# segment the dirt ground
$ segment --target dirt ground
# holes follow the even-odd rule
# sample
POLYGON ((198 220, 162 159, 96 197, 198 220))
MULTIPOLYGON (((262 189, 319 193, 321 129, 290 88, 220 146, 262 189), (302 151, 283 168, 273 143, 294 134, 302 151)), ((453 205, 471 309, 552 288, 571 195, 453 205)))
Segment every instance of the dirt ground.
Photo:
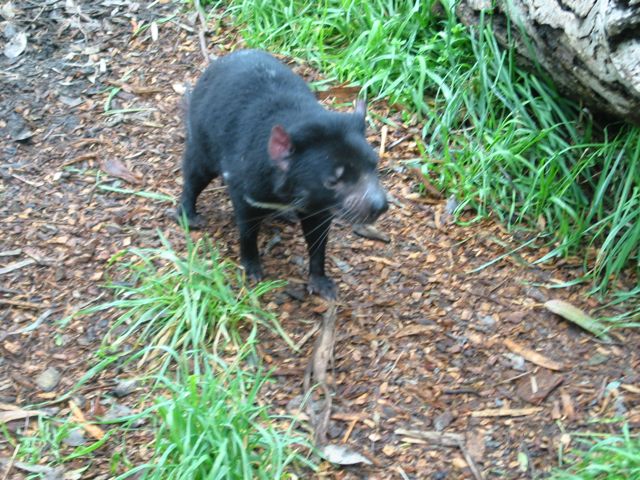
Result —
MULTIPOLYGON (((329 432, 332 442, 344 442, 373 460, 374 466, 339 468, 321 465, 321 478, 538 478, 556 464, 559 449, 574 446, 570 433, 595 429, 590 420, 618 416, 640 427, 640 335, 629 331, 614 333, 614 344, 604 344, 545 310, 541 304, 552 298, 563 299, 589 312, 599 304, 585 297, 586 287, 547 288, 580 276, 578 261, 532 267, 535 251, 504 255, 519 244, 513 236, 489 220, 462 227, 451 222, 446 199, 417 194, 422 180, 403 161, 419 156, 414 139, 416 131, 402 125, 399 115, 382 101, 370 108, 400 126, 388 127, 381 167, 383 183, 395 200, 376 227, 391 238, 388 243, 358 237, 345 225, 334 228, 328 248, 328 271, 338 282, 341 297, 335 371, 335 411, 329 432), (494 263, 478 272, 473 270, 495 259, 494 263)), ((169 2, 18 0, 2 10, 5 40, 26 31, 26 49, 15 58, 0 59, 0 404, 23 406, 60 397, 85 373, 109 323, 108 316, 83 317, 64 325, 58 321, 82 306, 108 296, 104 289, 108 259, 122 248, 158 246, 158 230, 180 246, 182 233, 166 215, 170 202, 105 190, 104 186, 178 196, 180 184, 179 165, 183 144, 181 97, 185 82, 194 83, 205 64, 192 18, 169 2), (63 373, 53 390, 45 393, 35 379, 50 366, 63 373)), ((321 317, 323 301, 302 295, 306 260, 304 241, 297 225, 266 224, 260 237, 267 276, 290 280, 289 293, 273 293, 269 303, 294 341, 299 341, 321 317)), ((281 413, 302 390, 301 381, 312 342, 298 356, 276 338, 266 335, 260 347, 277 380, 267 398, 281 413)), ((216 181, 198 202, 207 221, 206 233, 219 242, 224 254, 236 261, 238 251, 230 201, 216 181)), ((110 396, 114 378, 102 378, 83 389, 85 415, 90 419, 99 415, 110 396)), ((207 35, 209 52, 221 56, 241 41, 233 30, 224 27, 207 35)), ((81 478, 108 478, 110 457, 119 446, 107 443, 81 478)), ((377 149, 383 136, 381 123, 373 122, 369 137, 377 149)), ((11 457, 14 448, 0 435, 0 457, 11 457)), ((149 437, 141 436, 140 443, 129 442, 126 448, 145 450, 149 437)), ((7 424, 10 430, 35 427, 23 420, 7 424)), ((310 79, 318 75, 300 64, 291 65, 310 79)), ((326 102, 345 93, 334 88, 326 102)), ((58 415, 68 415, 68 406, 61 402, 58 415)), ((605 427, 617 432, 620 423, 605 427)))

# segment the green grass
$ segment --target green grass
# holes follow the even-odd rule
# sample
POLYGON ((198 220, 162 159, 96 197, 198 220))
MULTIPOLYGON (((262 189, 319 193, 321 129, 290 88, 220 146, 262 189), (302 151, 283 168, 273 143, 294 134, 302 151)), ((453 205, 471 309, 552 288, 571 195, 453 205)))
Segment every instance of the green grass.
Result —
POLYGON ((145 472, 141 478, 154 480, 187 479, 238 479, 283 479, 294 462, 305 461, 297 451, 308 446, 308 439, 294 432, 289 421, 274 417, 259 399, 260 392, 269 377, 260 369, 247 369, 242 353, 230 364, 210 356, 196 367, 182 363, 182 374, 175 380, 163 379, 163 389, 167 392, 157 400, 157 411, 159 426, 154 449, 154 455, 150 462, 130 471, 119 478, 124 479, 139 471, 145 472))
MULTIPOLYGON (((137 378, 142 389, 134 399, 137 406, 127 416, 110 420, 93 418, 107 434, 99 442, 88 438, 86 444, 73 448, 62 442, 77 424, 72 417, 41 417, 26 431, 13 435, 4 428, 0 432, 17 451, 15 459, 41 468, 28 478, 40 479, 52 477, 52 468, 76 468, 79 474, 93 466, 95 451, 105 445, 113 452, 110 466, 112 477, 124 480, 137 473, 148 479, 288 479, 293 471, 309 472, 314 466, 299 453, 311 449, 308 437, 297 432, 292 419, 276 415, 260 398, 270 375, 262 366, 256 350, 258 328, 270 329, 292 344, 274 317, 260 306, 260 299, 264 294, 284 284, 280 282, 262 283, 253 288, 247 287, 239 266, 221 258, 219 251, 205 237, 194 242, 187 232, 183 246, 177 249, 161 235, 159 248, 132 248, 121 252, 111 259, 111 270, 115 279, 108 285, 113 294, 113 300, 81 310, 77 314, 91 318, 107 315, 115 319, 94 362, 73 390, 82 393, 85 385, 114 370, 126 378, 137 378), (142 461, 136 454, 140 449, 141 430, 155 439, 147 446, 151 454, 142 461)), ((57 398, 57 402, 67 399, 73 391, 57 398)))
POLYGON ((30 479, 41 479, 62 478, 58 475, 65 474, 65 478, 82 478, 82 474, 91 468, 93 452, 102 447, 109 439, 111 435, 107 435, 102 439, 97 441, 87 438, 85 444, 74 447, 63 442, 76 431, 83 432, 82 428, 71 416, 59 417, 53 416, 38 416, 28 423, 29 427, 22 429, 15 433, 11 433, 5 428, 0 428, 0 436, 15 449, 15 459, 25 465, 22 469, 14 466, 14 470, 22 470, 28 473, 25 478, 30 479), (74 464, 73 470, 67 466, 76 459, 85 459, 81 466, 74 464))
MULTIPOLYGON (((140 400, 140 410, 122 419, 99 422, 107 434, 102 440, 94 441, 85 434, 86 444, 76 447, 65 445, 64 441, 73 430, 82 428, 70 417, 39 417, 26 432, 11 434, 4 427, 0 433, 16 451, 16 460, 22 462, 31 473, 27 479, 48 479, 64 472, 66 478, 83 478, 83 472, 95 473, 94 452, 111 441, 117 446, 111 462, 111 478, 124 480, 133 476, 151 480, 188 479, 198 480, 229 479, 278 479, 291 478, 291 472, 308 472, 315 467, 302 453, 311 451, 310 439, 303 433, 298 433, 293 419, 274 415, 269 406, 259 399, 265 384, 270 381, 268 373, 254 361, 252 343, 240 347, 231 363, 204 352, 195 355, 170 352, 179 367, 175 372, 154 376, 154 388, 140 400), (141 464, 126 448, 134 444, 127 441, 128 435, 140 430, 141 423, 154 434, 151 459, 141 464), (153 405, 144 407, 150 400, 153 405)), ((132 451, 137 452, 141 446, 139 442, 132 451)))
POLYGON ((283 420, 273 416, 267 407, 259 402, 258 396, 269 375, 261 369, 255 350, 257 327, 270 328, 291 344, 274 316, 261 309, 259 300, 264 294, 280 286, 282 282, 266 282, 249 289, 239 268, 230 261, 222 259, 217 249, 205 238, 194 242, 187 233, 183 252, 178 252, 160 235, 161 247, 150 249, 130 249, 112 259, 120 272, 120 282, 112 284, 115 300, 87 309, 83 313, 94 314, 108 310, 118 312, 100 356, 105 359, 116 358, 123 366, 135 365, 144 371, 152 370, 148 383, 156 395, 155 406, 147 410, 148 419, 158 424, 153 458, 148 464, 135 466, 119 478, 124 478, 140 470, 148 479, 282 478, 294 460, 301 459, 294 445, 308 445, 305 439, 289 430, 278 430, 283 420))
POLYGON ((209 3, 216 13, 232 17, 242 28, 247 44, 302 58, 337 80, 361 84, 370 96, 405 105, 404 122, 421 126, 425 144, 422 171, 439 188, 458 197, 461 211, 470 206, 480 218, 492 215, 511 228, 535 234, 544 233, 551 239, 541 261, 578 254, 584 259, 585 278, 592 280, 597 291, 625 288, 615 281, 625 269, 637 276, 640 270, 640 128, 615 125, 600 131, 578 105, 561 97, 543 74, 533 75, 516 66, 514 53, 499 46, 491 30, 490 14, 474 29, 463 25, 455 18, 455 1, 325 0, 316 3, 299 0, 228 0, 209 3))
POLYGON ((125 348, 129 360, 157 368, 161 374, 173 363, 173 356, 166 353, 174 351, 196 355, 201 352, 224 350, 231 344, 238 346, 244 343, 254 327, 261 326, 274 330, 292 347, 291 341, 280 327, 274 315, 262 310, 259 301, 264 294, 283 285, 283 282, 262 282, 254 288, 247 288, 240 269, 230 261, 222 258, 216 248, 205 238, 194 242, 187 234, 183 253, 177 252, 165 238, 160 235, 161 247, 144 249, 134 248, 121 252, 111 260, 117 271, 118 280, 109 285, 115 295, 112 301, 84 309, 80 314, 94 314, 106 311, 119 312, 106 337, 101 355, 106 360, 125 348))
POLYGON ((632 436, 626 426, 620 435, 581 434, 578 439, 580 447, 574 448, 564 460, 571 465, 564 471, 557 471, 553 475, 551 480, 640 480, 640 438, 636 435, 632 436))

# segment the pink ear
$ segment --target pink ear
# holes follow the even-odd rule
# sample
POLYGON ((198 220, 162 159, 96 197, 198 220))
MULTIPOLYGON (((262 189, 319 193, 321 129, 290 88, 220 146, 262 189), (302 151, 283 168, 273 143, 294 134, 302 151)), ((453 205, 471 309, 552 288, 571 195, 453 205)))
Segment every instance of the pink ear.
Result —
POLYGON ((366 116, 366 113, 367 103, 365 99, 358 99, 356 102, 355 110, 355 114, 364 117, 366 116))
POLYGON ((290 136, 281 125, 275 125, 272 129, 268 144, 268 152, 270 157, 279 168, 285 171, 288 169, 289 165, 288 157, 292 150, 292 145, 290 136))

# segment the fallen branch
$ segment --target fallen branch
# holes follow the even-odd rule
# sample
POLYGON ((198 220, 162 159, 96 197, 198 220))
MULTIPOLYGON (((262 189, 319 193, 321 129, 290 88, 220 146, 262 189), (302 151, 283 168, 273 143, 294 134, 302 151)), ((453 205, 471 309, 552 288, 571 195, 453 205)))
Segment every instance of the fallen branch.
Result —
POLYGON ((312 386, 316 384, 324 396, 324 402, 316 412, 311 401, 307 403, 307 412, 314 430, 314 440, 316 445, 320 446, 326 443, 327 430, 331 414, 332 398, 332 393, 326 382, 329 364, 334 365, 335 328, 337 307, 335 300, 329 306, 323 317, 320 334, 317 338, 310 361, 306 369, 303 382, 304 394, 309 398, 312 386))

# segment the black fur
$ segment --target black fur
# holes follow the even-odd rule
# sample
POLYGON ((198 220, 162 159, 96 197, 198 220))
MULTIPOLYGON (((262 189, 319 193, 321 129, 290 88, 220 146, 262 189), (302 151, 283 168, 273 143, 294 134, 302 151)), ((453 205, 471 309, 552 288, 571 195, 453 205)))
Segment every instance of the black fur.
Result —
POLYGON ((183 167, 183 189, 179 214, 184 214, 192 227, 199 227, 202 222, 196 211, 196 198, 213 178, 222 175, 230 193, 240 234, 241 260, 248 276, 258 279, 262 276, 257 245, 257 236, 261 218, 281 208, 295 209, 300 219, 310 253, 310 289, 327 297, 335 297, 335 285, 324 274, 325 247, 332 216, 339 214, 354 222, 372 221, 387 208, 386 198, 375 177, 377 157, 364 136, 365 128, 364 109, 350 114, 327 111, 317 101, 303 80, 266 52, 248 50, 234 53, 213 62, 199 80, 191 96, 187 122, 187 139, 183 167), (276 146, 271 150, 270 138, 276 146))

